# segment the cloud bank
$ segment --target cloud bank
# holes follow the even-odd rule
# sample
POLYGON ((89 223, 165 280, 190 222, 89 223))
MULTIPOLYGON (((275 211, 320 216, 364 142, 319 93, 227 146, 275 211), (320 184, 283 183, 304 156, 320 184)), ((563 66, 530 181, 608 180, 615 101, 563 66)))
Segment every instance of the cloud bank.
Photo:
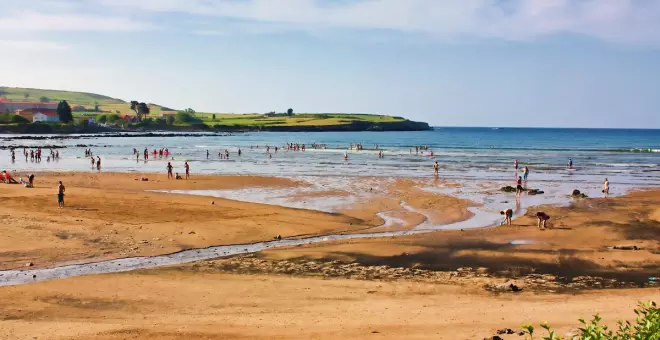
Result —
MULTIPOLYGON (((572 34, 594 38, 608 43, 660 47, 660 1, 652 0, 52 0, 0 0, 0 8, 9 9, 4 14, 0 13, 0 30, 70 30, 131 31, 155 28, 158 14, 178 14, 211 21, 213 27, 191 28, 190 32, 226 32, 223 26, 232 20, 275 27, 285 26, 290 30, 308 31, 322 29, 378 30, 427 35, 449 39, 466 38, 520 40, 531 40, 557 34, 572 34)), ((266 29, 253 31, 268 33, 266 29)))

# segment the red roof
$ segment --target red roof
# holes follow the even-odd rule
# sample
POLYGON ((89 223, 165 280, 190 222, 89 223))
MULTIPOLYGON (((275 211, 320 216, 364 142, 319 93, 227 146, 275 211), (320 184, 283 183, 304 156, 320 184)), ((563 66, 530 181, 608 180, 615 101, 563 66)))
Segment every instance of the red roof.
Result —
POLYGON ((29 109, 18 110, 16 114, 22 115, 29 114, 33 115, 39 113, 41 113, 47 116, 52 116, 50 117, 58 116, 57 111, 54 109, 46 109, 33 108, 29 109))

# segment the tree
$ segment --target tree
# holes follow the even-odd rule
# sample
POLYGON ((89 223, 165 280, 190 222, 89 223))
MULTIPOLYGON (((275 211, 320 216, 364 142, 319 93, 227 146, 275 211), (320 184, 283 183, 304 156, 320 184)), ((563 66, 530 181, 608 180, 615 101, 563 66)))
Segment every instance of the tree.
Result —
POLYGON ((215 120, 216 120, 216 115, 214 112, 212 115, 212 119, 215 120))
POLYGON ((58 104, 56 111, 59 116, 61 122, 65 122, 65 123, 73 121, 72 109, 65 99, 58 104))
POLYGON ((166 117, 166 122, 168 125, 172 125, 175 121, 175 117, 170 115, 166 117))
POLYGON ((143 102, 133 101, 130 102, 131 106, 131 110, 135 111, 138 121, 142 120, 142 119, 144 115, 148 115, 150 112, 150 110, 147 104, 143 102))
POLYGON ((287 111, 287 115, 290 116, 294 115, 293 114, 293 109, 291 108, 290 107, 287 111))
POLYGON ((49 102, 50 102, 50 98, 49 98, 45 96, 41 96, 40 98, 40 102, 44 103, 49 102))
POLYGON ((27 100, 30 96, 30 93, 28 92, 26 92, 23 94, 25 99, 27 100))
POLYGON ((100 123, 105 123, 107 120, 107 116, 105 115, 99 115, 98 117, 97 115, 96 121, 100 123))
POLYGON ((19 115, 11 115, 10 119, 8 120, 12 123, 16 123, 23 124, 31 122, 27 119, 19 115))

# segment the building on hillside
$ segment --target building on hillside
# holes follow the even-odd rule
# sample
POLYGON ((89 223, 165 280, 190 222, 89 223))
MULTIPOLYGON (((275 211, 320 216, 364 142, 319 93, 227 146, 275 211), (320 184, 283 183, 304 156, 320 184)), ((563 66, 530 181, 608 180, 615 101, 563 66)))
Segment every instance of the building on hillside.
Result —
POLYGON ((123 120, 125 120, 129 122, 134 122, 138 119, 136 118, 138 117, 130 115, 126 114, 121 114, 120 117, 123 120))
POLYGON ((56 111, 57 110, 48 110, 44 109, 42 110, 37 110, 37 112, 33 114, 32 121, 35 122, 59 122, 60 118, 56 111))
POLYGON ((56 109, 59 103, 57 102, 44 102, 22 101, 14 101, 8 100, 4 97, 0 97, 0 112, 6 113, 7 112, 14 112, 18 110, 31 109, 56 109))

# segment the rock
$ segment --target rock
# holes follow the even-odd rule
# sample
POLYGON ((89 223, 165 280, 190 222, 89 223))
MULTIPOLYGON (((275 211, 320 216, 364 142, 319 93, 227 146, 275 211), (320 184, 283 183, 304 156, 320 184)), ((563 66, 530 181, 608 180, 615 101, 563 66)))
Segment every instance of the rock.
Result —
POLYGON ((574 196, 578 196, 582 193, 577 189, 575 189, 573 190, 571 195, 574 196))
POLYGON ((498 330, 497 329, 497 333, 498 335, 507 334, 515 334, 515 333, 512 329, 506 328, 498 330))
POLYGON ((213 201, 210 203, 213 205, 216 203, 213 201))
POLYGON ((277 235, 273 238, 276 240, 281 240, 282 239, 281 235, 277 235))
POLYGON ((32 262, 28 262, 26 265, 26 267, 32 267, 34 264, 32 262))
POLYGON ((484 340, 505 340, 500 337, 496 335, 495 336, 484 338, 484 340))
POLYGON ((508 193, 512 192, 516 192, 516 188, 515 188, 511 186, 504 186, 506 187, 502 187, 500 190, 508 193))
POLYGON ((197 234, 193 231, 191 231, 187 234, 192 234, 190 235, 195 234, 197 234))

